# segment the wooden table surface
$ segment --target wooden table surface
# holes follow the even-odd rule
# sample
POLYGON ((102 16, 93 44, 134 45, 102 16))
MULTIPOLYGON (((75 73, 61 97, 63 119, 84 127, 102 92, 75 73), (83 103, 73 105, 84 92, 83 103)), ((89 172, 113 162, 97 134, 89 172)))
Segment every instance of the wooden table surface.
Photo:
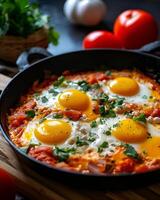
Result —
MULTIPOLYGON (((18 191, 29 197, 29 199, 37 200, 41 199, 42 200, 143 200, 147 199, 152 200, 156 200, 160 199, 160 183, 156 183, 147 187, 120 191, 97 190, 77 189, 62 183, 55 182, 54 180, 50 181, 44 178, 35 172, 23 165, 23 163, 20 163, 15 154, 0 133, 0 166, 12 174, 15 179, 18 191)), ((87 28, 78 26, 74 26, 69 23, 64 16, 62 10, 64 0, 56 0, 52 1, 48 0, 39 0, 42 11, 51 15, 51 22, 55 24, 56 29, 59 31, 61 36, 59 45, 57 47, 49 46, 49 50, 55 55, 63 52, 81 49, 82 38, 90 31, 96 29, 112 29, 113 22, 116 17, 120 12, 129 8, 141 8, 150 11, 155 17, 160 27, 160 0, 106 0, 109 9, 108 14, 104 22, 98 26, 93 28, 87 28)), ((1 74, 0 75, 0 89, 3 89, 7 83, 11 79, 1 74)), ((5 63, 2 65, 5 66, 5 63)))

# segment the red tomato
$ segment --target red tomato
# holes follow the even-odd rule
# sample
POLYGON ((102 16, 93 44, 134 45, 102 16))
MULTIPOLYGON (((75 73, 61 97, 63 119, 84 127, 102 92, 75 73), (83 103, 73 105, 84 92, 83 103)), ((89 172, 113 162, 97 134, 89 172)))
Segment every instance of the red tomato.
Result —
POLYGON ((142 10, 127 10, 119 15, 115 22, 114 27, 114 33, 121 41, 123 46, 128 49, 134 49, 139 48, 146 44, 154 41, 157 40, 158 36, 158 28, 155 20, 153 16, 149 13, 142 10))
POLYGON ((122 48, 122 46, 118 38, 112 33, 107 31, 103 31, 99 30, 100 31, 95 31, 90 33, 84 38, 83 42, 83 46, 85 49, 92 48, 122 48))
POLYGON ((7 172, 0 168, 0 199, 5 200, 15 200, 15 187, 14 182, 12 178, 7 172))

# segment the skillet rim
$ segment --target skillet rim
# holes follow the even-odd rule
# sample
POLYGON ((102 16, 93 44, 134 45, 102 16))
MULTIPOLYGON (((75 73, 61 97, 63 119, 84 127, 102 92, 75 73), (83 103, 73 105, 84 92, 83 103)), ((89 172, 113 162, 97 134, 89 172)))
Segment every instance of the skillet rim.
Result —
MULTIPOLYGON (((55 166, 50 166, 29 156, 21 151, 12 141, 9 136, 9 132, 8 134, 7 131, 4 130, 4 126, 1 117, 3 113, 0 108, 0 129, 2 133, 2 134, 5 139, 16 153, 16 154, 20 154, 17 156, 20 156, 24 158, 28 161, 46 168, 46 169, 53 170, 56 172, 64 173, 70 175, 85 177, 93 177, 106 178, 130 177, 134 177, 138 176, 140 177, 144 175, 147 175, 156 173, 160 172, 160 169, 152 170, 146 172, 138 173, 131 173, 111 174, 92 174, 90 173, 86 174, 78 172, 71 171, 59 168, 53 167, 55 166)), ((9 82, 5 87, 2 92, 0 96, 0 105, 3 104, 2 99, 4 95, 5 97, 5 92, 12 83, 14 83, 14 80, 26 71, 31 68, 34 68, 37 64, 42 63, 48 60, 53 59, 56 57, 60 57, 65 55, 69 55, 82 53, 87 52, 97 52, 95 51, 104 52, 109 52, 119 53, 117 52, 129 53, 137 55, 147 56, 148 58, 152 58, 157 60, 160 61, 160 57, 147 53, 143 52, 140 50, 134 50, 118 49, 109 48, 105 49, 92 49, 73 51, 67 52, 54 56, 50 56, 42 59, 31 64, 25 69, 24 69, 16 74, 9 82)))

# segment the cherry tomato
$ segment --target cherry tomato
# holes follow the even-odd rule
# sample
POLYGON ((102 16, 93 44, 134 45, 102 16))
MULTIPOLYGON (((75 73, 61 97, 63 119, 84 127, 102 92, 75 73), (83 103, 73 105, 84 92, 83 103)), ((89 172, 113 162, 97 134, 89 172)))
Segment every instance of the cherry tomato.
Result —
POLYGON ((116 20, 114 26, 114 33, 121 41, 123 46, 128 49, 134 49, 139 48, 146 44, 154 41, 157 40, 158 36, 158 29, 157 24, 153 16, 149 13, 142 10, 127 10, 120 14, 116 20))
POLYGON ((12 177, 5 171, 1 168, 0 169, 0 199, 5 200, 15 200, 15 196, 16 194, 14 182, 12 177))
POLYGON ((100 31, 95 31, 90 33, 84 38, 83 42, 83 46, 85 49, 94 48, 122 48, 122 46, 118 38, 112 33, 107 31, 103 31, 99 30, 100 31))

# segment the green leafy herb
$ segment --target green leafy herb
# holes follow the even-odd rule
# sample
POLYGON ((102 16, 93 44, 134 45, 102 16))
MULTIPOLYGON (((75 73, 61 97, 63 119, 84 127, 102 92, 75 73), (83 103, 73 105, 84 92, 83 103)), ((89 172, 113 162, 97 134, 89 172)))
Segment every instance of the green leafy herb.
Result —
POLYGON ((123 144, 124 148, 125 146, 124 154, 135 159, 139 159, 139 155, 138 154, 134 148, 134 147, 128 144, 123 144))
POLYGON ((92 142, 96 140, 96 136, 90 136, 88 139, 89 142, 92 142))
POLYGON ((39 122, 40 123, 42 123, 47 119, 44 117, 40 119, 39 122))
POLYGON ((34 118, 35 114, 35 111, 33 110, 27 110, 29 111, 25 111, 26 116, 29 118, 34 118))
POLYGON ((77 83, 81 88, 83 91, 87 91, 92 87, 88 84, 89 83, 84 80, 80 81, 77 82, 77 83))
POLYGON ((105 109, 105 106, 102 105, 102 107, 101 105, 99 111, 101 116, 104 117, 109 117, 113 118, 116 117, 116 114, 112 109, 108 110, 105 109))
POLYGON ((92 85, 92 89, 97 89, 101 88, 100 84, 96 83, 92 85))
POLYGON ((53 154, 57 157, 59 162, 61 162, 65 161, 69 158, 70 154, 74 154, 76 152, 75 148, 63 148, 55 147, 54 151, 53 149, 53 154))
POLYGON ((110 108, 114 108, 122 106, 123 102, 124 102, 125 98, 117 97, 118 98, 114 101, 110 103, 110 108))
MULTIPOLYGON (((47 15, 42 15, 38 7, 38 4, 34 3, 30 3, 30 1, 28 0, 1 0, 0 3, 0 36, 8 35, 12 35, 17 36, 26 37, 31 34, 43 27, 48 27, 50 19, 47 15)), ((48 40, 54 44, 55 45, 57 45, 59 36, 57 32, 55 31, 53 26, 51 26, 48 31, 48 40)))
POLYGON ((146 118, 145 114, 141 114, 138 116, 133 118, 134 121, 137 121, 141 122, 146 123, 146 118))
POLYGON ((76 145, 80 147, 81 146, 88 145, 88 142, 86 140, 80 139, 78 136, 76 139, 76 145))
POLYGON ((59 86, 64 82, 65 78, 64 76, 60 76, 54 83, 55 84, 53 85, 58 87, 59 86))
POLYGON ((147 99, 148 98, 147 95, 143 95, 142 97, 143 99, 147 99))
POLYGON ((108 103, 109 98, 108 95, 104 94, 106 93, 101 93, 99 97, 100 102, 103 103, 108 103))
POLYGON ((108 141, 107 143, 106 141, 102 143, 98 148, 98 152, 100 153, 104 150, 103 149, 108 147, 108 141))
POLYGON ((49 99, 44 96, 42 97, 41 98, 42 103, 46 103, 48 100, 49 99))
POLYGON ((52 94, 53 96, 57 96, 58 94, 58 92, 54 89, 53 88, 48 91, 48 92, 52 94))
POLYGON ((58 113, 54 113, 53 115, 53 119, 54 118, 58 119, 63 118, 63 114, 58 113))
POLYGON ((91 127, 92 128, 98 127, 96 126, 98 125, 96 121, 92 121, 90 125, 91 127))
POLYGON ((111 135, 111 131, 109 130, 105 131, 103 133, 108 136, 111 135))
POLYGON ((108 70, 104 73, 108 76, 111 76, 112 74, 113 73, 109 70, 108 70))

